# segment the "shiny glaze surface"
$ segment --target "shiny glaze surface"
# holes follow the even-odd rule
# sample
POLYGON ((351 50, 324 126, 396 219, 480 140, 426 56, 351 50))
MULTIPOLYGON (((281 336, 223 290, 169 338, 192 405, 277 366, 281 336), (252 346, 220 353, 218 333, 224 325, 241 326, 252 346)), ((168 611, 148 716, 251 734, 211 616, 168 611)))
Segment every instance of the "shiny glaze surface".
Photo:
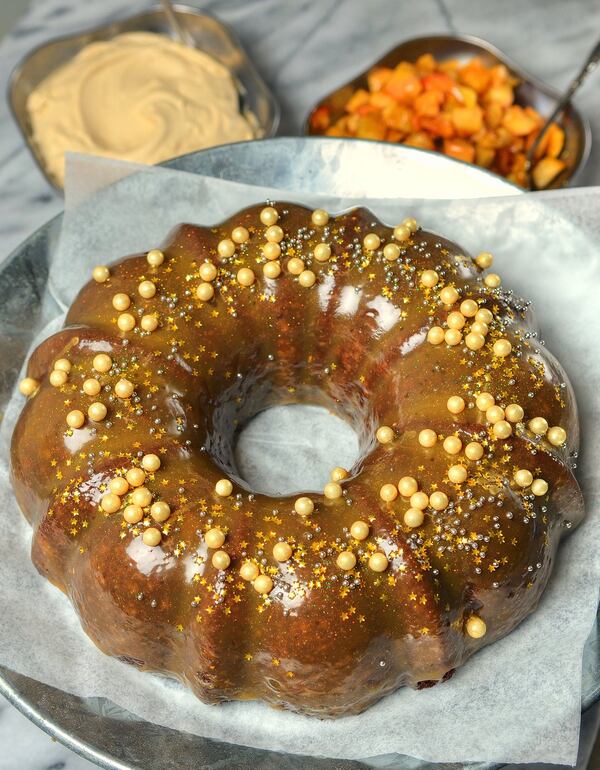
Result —
POLYGON ((12 470, 17 499, 34 529, 33 559, 40 572, 69 595, 89 636, 105 651, 145 669, 170 673, 185 681, 204 702, 261 698, 276 706, 325 717, 358 712, 401 685, 424 686, 442 680, 479 648, 506 634, 534 609, 551 571, 560 536, 583 515, 581 495, 568 462, 578 443, 576 406, 561 366, 534 338, 525 305, 503 290, 485 287, 480 269, 453 244, 421 229, 413 234, 395 263, 363 248, 363 236, 377 232, 383 244, 392 242, 392 232, 362 208, 331 220, 326 227, 312 225, 309 209, 276 203, 284 233, 281 276, 263 278, 261 206, 249 208, 214 229, 182 224, 167 241, 164 264, 151 268, 143 254, 111 266, 109 281, 85 285, 71 309, 64 329, 40 345, 30 360, 28 374, 42 383, 25 407, 13 437, 12 470), (361 440, 361 459, 342 483, 345 495, 335 500, 311 494, 316 510, 304 518, 294 511, 294 499, 253 495, 236 473, 233 451, 236 429, 263 408, 285 402, 322 404, 352 424, 361 440), (172 514, 165 523, 126 524, 120 511, 108 515, 99 505, 110 479, 124 474, 147 453, 158 454, 162 466, 145 481, 155 500, 168 501, 172 514), (427 331, 469 297, 494 313, 485 347, 478 351, 427 343, 427 331), (409 500, 382 501, 378 490, 404 476, 416 477, 420 490, 446 492, 451 505, 441 512, 427 508, 423 525, 412 530, 402 523, 409 500), (526 415, 507 440, 498 440, 474 402, 479 391, 492 391, 498 404, 521 403, 526 415), (469 473, 467 484, 451 484, 445 473, 460 458, 446 453, 441 442, 448 434, 482 442, 486 451, 481 461, 464 461, 469 473), (567 430, 567 445, 556 448, 527 430, 527 421, 537 415, 567 430), (64 420, 70 409, 86 410, 96 400, 109 407, 106 420, 70 430, 64 420), (109 353, 114 367, 98 377, 104 390, 94 398, 80 390, 97 353, 109 353), (213 567, 204 532, 220 527, 232 565, 223 571, 213 567), (137 324, 132 332, 119 332, 111 299, 116 292, 129 294, 137 324), (214 300, 196 300, 200 264, 207 259, 219 266, 214 300), (261 595, 237 573, 247 558, 273 579, 273 591, 261 595), (514 485, 513 472, 522 467, 549 482, 548 494, 536 498, 514 485), (230 258, 218 257, 216 245, 240 224, 248 228, 251 239, 230 258), (316 285, 305 289, 286 268, 287 258, 301 256, 316 276, 316 285), (52 387, 47 377, 59 357, 73 364, 66 385, 52 387), (465 621, 474 615, 485 619, 487 634, 478 640, 465 633, 465 621), (451 283, 461 292, 455 308, 441 304, 437 291, 451 283), (135 384, 134 398, 118 399, 112 390, 122 376, 135 384), (271 549, 281 538, 293 547, 291 560, 278 564, 271 549), (489 349, 499 336, 512 341, 512 354, 499 360, 489 349), (341 550, 353 550, 359 562, 349 573, 335 564, 341 550), (369 522, 369 536, 359 543, 347 531, 356 519, 369 522), (234 277, 240 267, 251 267, 257 275, 253 287, 241 287, 234 277), (435 269, 441 278, 437 289, 425 289, 418 280, 424 269, 435 269), (140 333, 140 313, 156 313, 160 326, 152 333, 140 333), (322 264, 310 257, 320 241, 331 243, 333 258, 322 264), (368 567, 369 557, 375 550, 388 556, 388 568, 379 574, 368 567), (160 545, 145 546, 141 535, 150 524, 163 530, 160 545), (422 448, 416 437, 423 428, 432 428, 440 438, 432 448, 422 448), (393 427, 395 440, 382 446, 374 437, 379 424, 393 427), (216 481, 226 477, 233 481, 233 495, 223 498, 214 493, 216 481), (143 300, 136 288, 143 279, 156 282, 156 296, 143 300), (468 402, 462 414, 450 414, 445 403, 454 394, 468 402))

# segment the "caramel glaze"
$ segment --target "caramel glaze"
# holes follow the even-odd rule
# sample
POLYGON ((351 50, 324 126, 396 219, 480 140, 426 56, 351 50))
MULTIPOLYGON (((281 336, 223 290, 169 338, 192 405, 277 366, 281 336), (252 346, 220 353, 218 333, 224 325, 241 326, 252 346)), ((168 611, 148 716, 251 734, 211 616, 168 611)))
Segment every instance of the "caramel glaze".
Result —
POLYGON ((576 407, 565 374, 554 358, 535 340, 526 306, 504 290, 485 287, 481 270, 452 243, 419 229, 401 247, 401 258, 392 263, 362 247, 364 234, 376 232, 384 243, 392 242, 392 232, 364 208, 330 219, 328 226, 312 226, 310 211, 294 204, 277 204, 284 236, 280 277, 263 278, 261 207, 250 207, 213 229, 181 224, 169 237, 162 266, 150 267, 143 254, 111 266, 109 280, 85 285, 69 311, 64 329, 41 344, 31 357, 27 373, 42 384, 24 408, 12 440, 12 471, 17 500, 34 530, 32 557, 37 569, 70 597, 90 638, 104 651, 147 670, 174 674, 208 704, 235 699, 263 699, 272 705, 326 718, 357 713, 402 686, 426 686, 445 678, 479 648, 509 633, 535 608, 551 572, 561 534, 583 516, 581 494, 569 466, 578 443, 576 407), (316 511, 305 518, 294 512, 294 501, 250 494, 233 463, 235 429, 267 406, 286 403, 320 403, 351 423, 361 439, 362 457, 343 483, 344 497, 333 501, 312 493, 316 511), (125 524, 121 511, 107 515, 99 505, 110 479, 123 474, 149 452, 159 455, 162 467, 145 481, 156 499, 170 503, 172 514, 162 526, 147 517, 138 525, 125 524), (470 297, 495 315, 482 350, 429 344, 425 334, 470 297), (427 508, 423 526, 411 530, 402 523, 408 499, 382 502, 380 486, 412 475, 423 491, 446 491, 451 507, 439 512, 427 508), (498 404, 520 403, 526 415, 507 440, 498 440, 474 402, 479 391, 492 391, 498 404), (441 440, 450 434, 484 443, 485 456, 477 463, 445 453, 441 440), (567 444, 558 448, 528 431, 526 422, 537 415, 567 430, 567 444), (213 526, 223 529, 231 566, 216 570, 202 534, 213 526), (244 559, 254 560, 274 581, 273 591, 263 596, 237 574, 244 559), (108 405, 107 419, 68 430, 65 415, 99 400, 108 405), (119 332, 111 300, 117 291, 130 295, 137 325, 132 332, 119 332), (207 259, 219 266, 214 300, 196 300, 200 264, 207 259), (548 494, 537 498, 514 484, 513 474, 520 467, 549 482, 548 494), (229 258, 219 258, 216 245, 240 224, 248 228, 251 238, 229 258), (290 256, 301 256, 316 275, 316 285, 305 289, 285 267, 290 256), (53 388, 47 377, 60 356, 72 362, 67 384, 53 388), (462 459, 469 472, 468 484, 450 484, 446 469, 462 459), (472 614, 484 619, 488 630, 483 638, 470 638, 464 627, 472 614), (335 565, 338 551, 350 549, 359 558, 355 569, 347 573, 335 565), (135 384, 135 398, 120 400, 111 391, 121 376, 135 384), (293 558, 279 565, 271 548, 281 538, 293 545, 293 558), (439 302, 439 288, 454 284, 462 296, 453 308, 439 302), (114 365, 107 374, 94 373, 91 362, 98 352, 109 353, 114 365), (350 524, 360 519, 369 523, 370 535, 361 543, 349 536, 350 524), (315 244, 329 242, 334 256, 323 265, 311 258, 315 244), (433 428, 440 438, 433 448, 422 448, 416 438, 422 428, 433 428), (388 555, 388 569, 377 574, 367 564, 375 549, 388 555), (139 333, 141 313, 157 313, 159 328, 152 333, 139 333), (512 342, 513 352, 505 358, 494 357, 491 347, 500 336, 512 342), (233 495, 222 499, 214 493, 215 482, 226 476, 234 482, 233 495), (378 425, 392 426, 396 440, 380 446, 373 436, 378 425), (157 547, 144 545, 141 534, 149 524, 163 531, 157 547), (257 281, 248 289, 234 279, 242 266, 253 268, 257 281), (82 382, 95 375, 104 388, 96 398, 83 394, 82 382), (441 280, 430 290, 418 283, 423 269, 436 269, 441 280), (156 296, 145 301, 136 290, 142 279, 156 282, 156 296), (468 406, 455 416, 445 406, 451 395, 462 395, 468 406))

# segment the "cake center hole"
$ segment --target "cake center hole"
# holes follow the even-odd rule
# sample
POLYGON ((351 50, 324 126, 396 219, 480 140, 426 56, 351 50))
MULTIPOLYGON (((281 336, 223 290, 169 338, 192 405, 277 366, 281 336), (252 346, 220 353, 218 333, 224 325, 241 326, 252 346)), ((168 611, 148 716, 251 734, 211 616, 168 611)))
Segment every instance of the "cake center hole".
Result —
POLYGON ((273 496, 284 496, 302 492, 322 492, 324 486, 329 480, 330 471, 338 465, 350 470, 360 457, 359 440, 357 434, 349 424, 322 407, 297 404, 271 407, 255 416, 240 430, 235 448, 235 464, 240 475, 253 491, 273 496))

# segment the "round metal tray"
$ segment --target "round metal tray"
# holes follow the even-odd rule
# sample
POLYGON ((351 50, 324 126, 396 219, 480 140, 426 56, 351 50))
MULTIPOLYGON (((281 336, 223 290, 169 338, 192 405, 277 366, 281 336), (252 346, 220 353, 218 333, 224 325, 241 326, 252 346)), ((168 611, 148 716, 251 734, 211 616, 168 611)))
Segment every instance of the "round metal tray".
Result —
MULTIPOLYGON (((352 196, 365 189, 371 197, 483 197, 520 194, 517 189, 495 175, 433 153, 381 143, 319 138, 282 138, 226 146, 184 156, 165 165, 191 172, 286 190, 352 196)), ((336 770, 356 770, 369 767, 385 767, 389 770, 417 770, 432 764, 398 754, 359 762, 281 754, 215 741, 161 727, 141 720, 105 699, 76 697, 0 667, 0 692, 38 726, 82 756, 110 770, 189 770, 201 768, 234 767, 238 770, 286 768, 336 770)), ((62 218, 60 214, 28 238, 4 263, 0 271, 0 420, 32 338, 46 322, 60 311, 46 290, 50 254, 56 245, 62 218)), ((596 626, 585 649, 583 679, 583 710, 597 700, 600 692, 600 659, 596 626)), ((469 770, 491 770, 488 763, 472 763, 469 770)), ((437 765, 442 770, 456 770, 464 765, 437 765)))

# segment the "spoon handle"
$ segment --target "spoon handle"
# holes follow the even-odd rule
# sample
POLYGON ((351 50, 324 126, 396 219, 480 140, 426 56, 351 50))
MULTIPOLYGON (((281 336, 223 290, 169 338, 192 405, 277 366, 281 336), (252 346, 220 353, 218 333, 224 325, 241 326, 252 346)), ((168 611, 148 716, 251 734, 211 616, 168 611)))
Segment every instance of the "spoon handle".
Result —
POLYGON ((579 88, 587 77, 597 66, 600 61, 600 39, 589 54, 580 70, 570 83, 563 95, 557 103, 555 108, 544 124, 536 139, 527 154, 527 167, 529 171, 532 165, 536 150, 551 124, 561 115, 574 94, 579 88))

